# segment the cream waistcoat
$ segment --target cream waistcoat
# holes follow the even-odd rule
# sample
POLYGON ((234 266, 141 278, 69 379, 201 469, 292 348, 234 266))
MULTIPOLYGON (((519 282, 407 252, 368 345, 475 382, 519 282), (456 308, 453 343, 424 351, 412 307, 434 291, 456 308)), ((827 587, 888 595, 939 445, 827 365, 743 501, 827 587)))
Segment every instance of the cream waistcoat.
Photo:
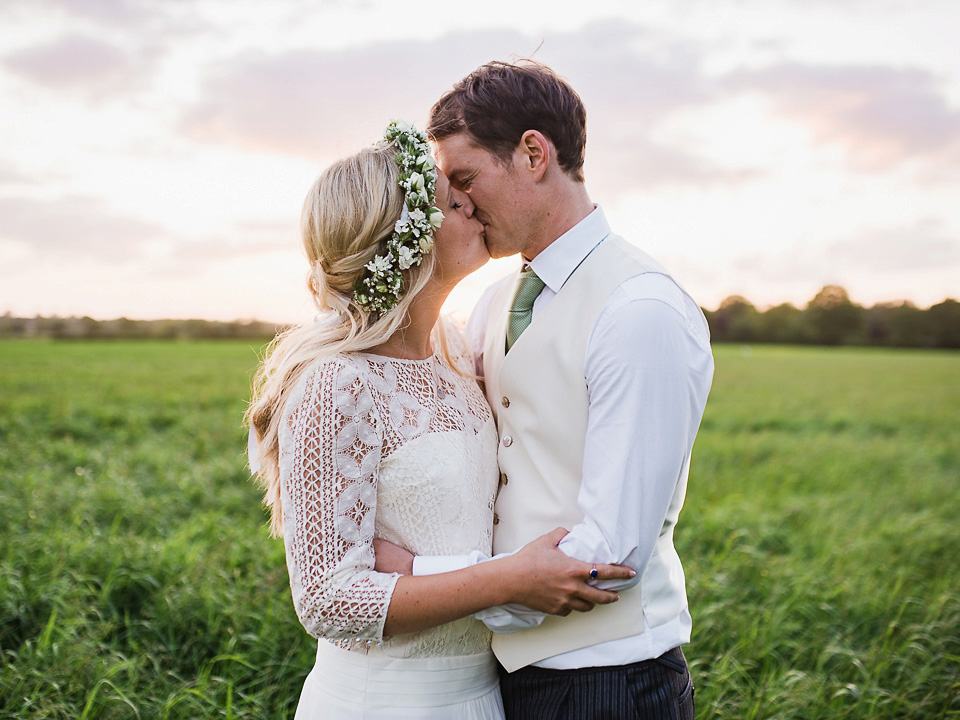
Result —
MULTIPOLYGON (((497 417, 500 440, 498 459, 503 479, 496 503, 494 553, 510 552, 560 525, 570 529, 584 519, 577 502, 581 478, 589 404, 584 369, 588 340, 601 309, 614 290, 627 279, 647 272, 668 273, 654 260, 616 235, 608 235, 586 258, 504 357, 507 313, 517 286, 506 282, 493 300, 484 343, 484 374, 488 399, 497 417)), ((508 672, 551 656, 642 632, 645 615, 648 626, 655 627, 676 618, 687 605, 682 567, 673 545, 673 529, 683 502, 686 486, 686 475, 677 484, 660 531, 660 537, 638 585, 621 593, 619 602, 563 618, 549 615, 539 627, 510 634, 494 634, 493 650, 508 672)))

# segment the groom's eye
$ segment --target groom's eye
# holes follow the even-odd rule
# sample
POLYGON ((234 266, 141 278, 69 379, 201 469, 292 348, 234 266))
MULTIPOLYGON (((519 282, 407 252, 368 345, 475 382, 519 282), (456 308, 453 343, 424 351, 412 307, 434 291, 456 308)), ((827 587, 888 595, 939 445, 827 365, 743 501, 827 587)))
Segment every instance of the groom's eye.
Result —
POLYGON ((451 184, 458 190, 465 192, 468 191, 474 176, 473 175, 465 177, 458 175, 454 175, 450 180, 451 184))

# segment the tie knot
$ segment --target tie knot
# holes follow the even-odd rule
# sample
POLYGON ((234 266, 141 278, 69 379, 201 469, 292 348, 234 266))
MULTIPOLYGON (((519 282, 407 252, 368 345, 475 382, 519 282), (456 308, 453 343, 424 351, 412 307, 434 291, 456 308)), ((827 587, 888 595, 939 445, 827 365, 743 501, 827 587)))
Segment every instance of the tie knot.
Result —
POLYGON ((511 312, 526 312, 532 310, 534 302, 546 285, 536 274, 532 269, 527 269, 520 274, 519 281, 516 294, 511 307, 511 312))

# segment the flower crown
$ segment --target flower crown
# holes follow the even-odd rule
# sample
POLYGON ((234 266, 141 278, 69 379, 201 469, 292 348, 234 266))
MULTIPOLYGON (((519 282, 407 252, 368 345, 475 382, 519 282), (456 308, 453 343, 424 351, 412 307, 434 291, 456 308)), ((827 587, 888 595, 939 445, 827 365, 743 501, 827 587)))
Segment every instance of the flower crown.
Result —
POLYGON ((388 311, 396 305, 404 292, 402 271, 421 263, 422 257, 432 251, 434 231, 439 228, 444 218, 443 213, 434 206, 437 176, 436 166, 425 134, 416 130, 409 123, 393 120, 386 129, 384 139, 400 148, 395 157, 400 170, 398 185, 405 193, 403 209, 391 236, 387 241, 387 254, 377 256, 365 266, 367 271, 354 287, 354 296, 357 304, 371 312, 380 314, 388 311))

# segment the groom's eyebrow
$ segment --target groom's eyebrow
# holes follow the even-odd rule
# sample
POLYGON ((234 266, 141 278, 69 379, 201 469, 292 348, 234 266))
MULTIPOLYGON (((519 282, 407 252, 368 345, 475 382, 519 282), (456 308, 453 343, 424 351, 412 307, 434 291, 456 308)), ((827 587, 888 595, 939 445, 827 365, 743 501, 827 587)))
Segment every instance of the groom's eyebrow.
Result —
POLYGON ((467 178, 471 176, 470 172, 466 170, 457 169, 448 174, 448 180, 452 186, 462 190, 462 186, 467 178))

